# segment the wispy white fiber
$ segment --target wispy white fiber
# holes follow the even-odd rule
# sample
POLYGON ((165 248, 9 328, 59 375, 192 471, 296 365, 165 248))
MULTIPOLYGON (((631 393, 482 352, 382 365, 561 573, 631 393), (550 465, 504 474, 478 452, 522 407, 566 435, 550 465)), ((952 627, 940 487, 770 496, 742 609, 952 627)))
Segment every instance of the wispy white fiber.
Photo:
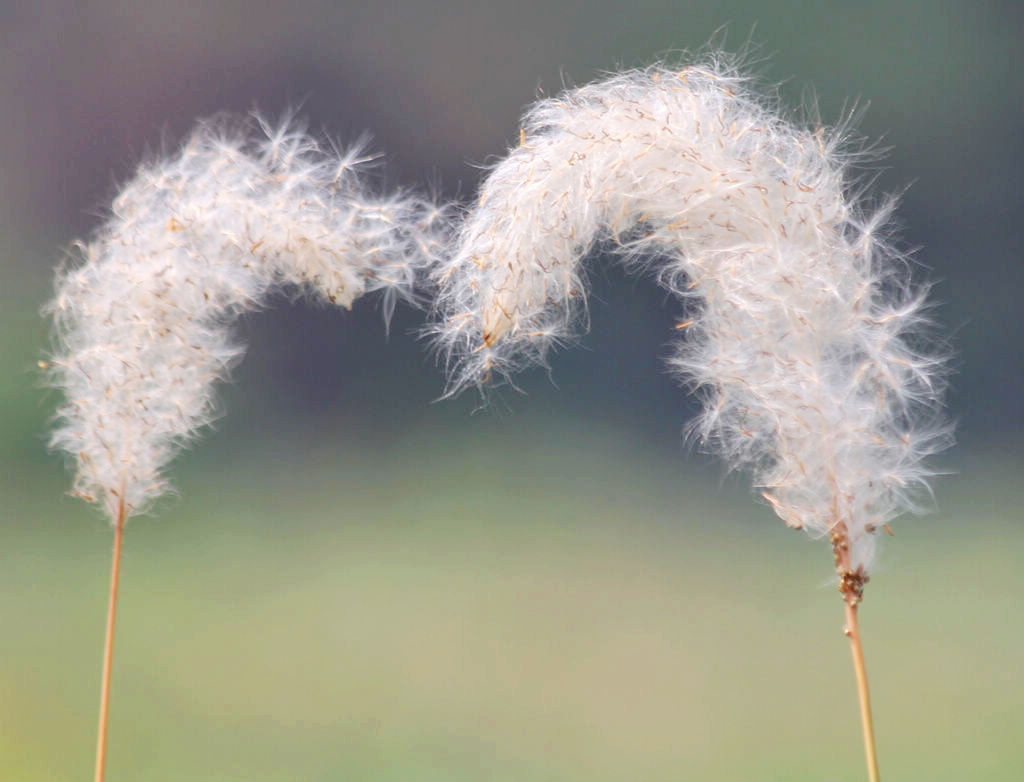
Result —
POLYGON ((113 521, 123 496, 128 516, 142 511, 168 488, 164 469, 179 449, 215 416, 214 384, 225 377, 244 349, 231 338, 230 323, 239 314, 259 307, 272 291, 284 290, 347 307, 362 294, 383 289, 389 308, 397 297, 411 298, 417 271, 433 262, 443 243, 444 221, 435 205, 407 194, 376 196, 367 186, 360 170, 367 160, 359 149, 327 154, 294 123, 231 131, 214 124, 202 124, 178 153, 142 167, 117 197, 110 217, 90 242, 80 245, 80 259, 59 276, 56 296, 48 308, 54 317, 59 347, 51 363, 54 384, 65 393, 51 445, 68 452, 75 465, 74 493, 103 505, 113 521))
POLYGON ((449 393, 501 378, 526 365, 544 361, 549 349, 586 327, 586 286, 579 263, 596 244, 615 252, 630 266, 655 271, 659 283, 687 303, 681 343, 671 365, 704 400, 703 412, 692 430, 732 466, 750 469, 761 494, 786 523, 818 535, 830 534, 850 576, 865 575, 872 558, 876 530, 909 508, 931 474, 922 459, 945 445, 947 434, 937 413, 942 386, 942 357, 919 349, 924 292, 910 287, 906 261, 885 240, 891 203, 872 210, 855 192, 842 131, 798 128, 751 91, 727 57, 712 57, 680 70, 661 66, 623 73, 535 104, 523 118, 521 143, 493 168, 461 227, 455 249, 438 271, 436 342, 450 372, 449 393))

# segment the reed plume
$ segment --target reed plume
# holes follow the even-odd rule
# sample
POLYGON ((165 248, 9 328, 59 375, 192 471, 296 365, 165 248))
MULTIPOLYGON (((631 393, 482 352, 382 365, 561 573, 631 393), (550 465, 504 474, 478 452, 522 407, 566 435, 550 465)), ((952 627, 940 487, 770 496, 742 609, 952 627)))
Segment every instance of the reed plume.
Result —
POLYGON ((362 171, 369 159, 359 147, 326 154, 299 126, 285 122, 275 128, 261 122, 259 133, 202 123, 177 154, 141 167, 113 202, 113 212, 91 241, 79 244, 79 260, 59 275, 56 296, 49 306, 55 322, 58 347, 49 365, 53 384, 65 393, 50 444, 68 454, 75 470, 73 494, 100 505, 116 528, 101 696, 96 781, 103 780, 109 692, 122 531, 126 518, 145 511, 168 489, 167 464, 215 416, 215 381, 223 380, 244 352, 229 330, 237 315, 260 307, 275 290, 347 307, 362 294, 382 290, 388 315, 397 298, 413 300, 417 272, 434 262, 444 240, 445 218, 434 203, 407 194, 377 195, 370 190, 362 171))
POLYGON ((879 778, 856 611, 874 558, 878 530, 916 505, 933 472, 924 460, 950 441, 941 410, 945 356, 927 341, 926 289, 911 282, 908 259, 889 241, 892 200, 873 207, 855 178, 847 128, 801 127, 756 93, 728 56, 715 54, 682 69, 660 65, 615 75, 534 105, 523 118, 519 144, 489 172, 476 203, 455 221, 445 208, 411 194, 377 195, 365 183, 362 150, 325 154, 301 127, 261 125, 260 135, 203 123, 177 154, 142 167, 116 199, 111 217, 60 276, 52 304, 58 347, 50 364, 53 382, 66 395, 51 443, 68 454, 75 468, 74 493, 103 507, 116 529, 96 777, 102 779, 120 545, 125 518, 146 511, 168 488, 166 465, 215 416, 214 389, 243 354, 229 329, 234 318, 281 290, 348 307, 361 294, 383 289, 387 311, 397 298, 416 299, 415 283, 428 269, 437 288, 432 336, 450 374, 447 395, 501 381, 526 365, 545 362, 552 348, 586 329, 586 281, 581 262, 596 246, 611 251, 631 268, 650 273, 685 305, 673 370, 704 402, 691 432, 733 467, 751 471, 757 491, 787 525, 830 540, 855 663, 870 778, 879 778))
POLYGON ((75 467, 74 494, 101 505, 113 520, 123 502, 126 515, 144 512, 168 487, 165 466, 215 415, 214 387, 240 358, 244 348, 231 336, 230 323, 241 313, 261 307, 271 293, 283 290, 345 307, 365 293, 383 289, 388 312, 397 298, 411 299, 417 272, 432 262, 443 241, 441 212, 433 203, 407 194, 373 195, 361 171, 368 159, 360 148, 324 155, 315 140, 291 123, 275 127, 263 124, 259 135, 202 123, 178 154, 142 167, 116 198, 110 218, 91 241, 79 245, 81 259, 59 276, 56 296, 50 305, 60 346, 51 363, 54 384, 65 394, 51 444, 69 455, 75 467))
MULTIPOLYGON (((492 168, 461 226, 452 256, 438 269, 436 343, 450 374, 448 394, 494 382, 531 363, 544 362, 552 346, 574 338, 586 325, 586 284, 581 262, 595 246, 610 250, 631 267, 654 272, 660 284, 684 302, 686 314, 672 368, 704 401, 692 432, 734 467, 751 470, 757 490, 787 525, 830 538, 856 656, 860 649, 855 615, 874 555, 877 532, 903 511, 916 509, 915 497, 932 475, 923 459, 945 445, 948 433, 939 413, 944 357, 923 347, 924 291, 911 285, 907 260, 886 240, 892 201, 873 209, 854 185, 845 129, 801 128, 756 94, 727 56, 714 55, 683 69, 658 66, 617 75, 537 103, 523 117, 519 145, 492 168)), ((865 682, 861 690, 872 779, 877 776, 865 682)))

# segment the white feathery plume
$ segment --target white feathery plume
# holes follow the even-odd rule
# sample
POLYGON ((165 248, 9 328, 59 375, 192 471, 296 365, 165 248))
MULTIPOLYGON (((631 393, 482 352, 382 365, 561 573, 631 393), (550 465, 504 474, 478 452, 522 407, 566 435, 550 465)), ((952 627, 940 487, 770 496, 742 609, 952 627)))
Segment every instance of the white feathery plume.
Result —
POLYGON ((288 290, 347 307, 362 294, 384 289, 388 313, 396 297, 410 299, 417 271, 433 262, 443 243, 445 219, 436 205, 408 194, 377 196, 366 185, 360 170, 368 160, 359 147, 327 155, 303 129, 287 122, 273 128, 262 123, 258 134, 202 123, 177 154, 141 167, 115 200, 111 216, 91 241, 80 245, 80 261, 59 275, 56 296, 48 308, 54 317, 59 347, 51 363, 53 384, 65 393, 51 445, 68 452, 75 465, 74 493, 102 505, 111 518, 142 512, 168 488, 164 469, 179 449, 215 416, 214 386, 240 357, 244 348, 232 339, 229 325, 238 314, 259 307, 273 290, 288 290))
POLYGON ((843 132, 800 128, 782 118, 751 91, 728 58, 720 55, 681 70, 660 66, 619 74, 535 104, 523 118, 520 144, 495 166, 483 184, 478 203, 464 218, 452 256, 438 269, 436 343, 450 373, 449 395, 543 360, 551 346, 575 336, 585 322, 585 284, 579 262, 601 241, 632 266, 654 269, 661 284, 687 303, 687 319, 678 325, 685 338, 672 365, 705 402, 693 432, 721 453, 730 466, 749 468, 764 498, 788 525, 831 537, 844 598, 857 603, 874 552, 875 531, 915 503, 913 497, 931 474, 922 459, 945 445, 947 430, 938 422, 944 358, 919 350, 924 295, 909 285, 906 261, 886 242, 884 231, 892 204, 871 212, 852 190, 843 132))

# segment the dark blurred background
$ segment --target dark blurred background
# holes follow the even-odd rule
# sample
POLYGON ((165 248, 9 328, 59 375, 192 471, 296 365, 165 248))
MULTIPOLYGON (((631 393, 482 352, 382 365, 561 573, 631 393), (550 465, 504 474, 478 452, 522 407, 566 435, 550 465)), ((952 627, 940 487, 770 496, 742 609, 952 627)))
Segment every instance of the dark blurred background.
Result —
MULTIPOLYGON (((565 780, 684 779, 862 780, 854 685, 826 546, 785 529, 737 477, 681 441, 694 407, 663 367, 678 310, 656 287, 594 257, 591 331, 580 348, 555 354, 550 372, 527 372, 482 411, 472 394, 438 403, 444 378, 413 334, 423 315, 400 308, 388 337, 372 296, 345 313, 281 301, 238 324, 250 351, 223 396, 225 417, 173 470, 180 496, 128 527, 110 735, 109 780, 565 780)), ((826 124, 853 102, 869 105, 858 130, 892 149, 875 171, 878 192, 902 192, 901 236, 934 286, 935 318, 957 354, 950 403, 960 443, 942 458, 933 514, 894 525, 862 611, 884 773, 894 780, 1017 780, 1024 777, 1021 576, 1024 359, 1021 296, 1024 9, 1014 2, 540 2, 79 3, 39 1, 0 9, 0 779, 81 780, 90 770, 111 532, 92 509, 62 495, 69 480, 43 441, 56 396, 42 389, 36 366, 49 341, 39 310, 50 294, 53 270, 74 238, 87 235, 140 158, 181 141, 198 117, 258 109, 274 117, 296 105, 314 130, 344 143, 368 131, 384 157, 381 186, 435 187, 447 197, 471 198, 485 165, 517 139, 519 113, 530 101, 619 67, 643 65, 716 40, 732 51, 754 43, 754 70, 795 109, 815 101, 826 124)))

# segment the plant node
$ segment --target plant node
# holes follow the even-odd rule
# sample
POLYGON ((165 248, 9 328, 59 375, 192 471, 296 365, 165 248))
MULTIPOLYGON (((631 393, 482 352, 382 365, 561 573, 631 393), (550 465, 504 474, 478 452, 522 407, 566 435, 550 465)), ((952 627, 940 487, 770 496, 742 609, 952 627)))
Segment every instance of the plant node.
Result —
POLYGON ((845 602, 852 607, 857 606, 863 598, 864 588, 870 579, 863 566, 859 565, 855 568, 851 567, 850 558, 850 547, 847 529, 845 522, 839 522, 832 529, 830 533, 830 541, 832 546, 834 562, 839 579, 838 588, 845 602))

